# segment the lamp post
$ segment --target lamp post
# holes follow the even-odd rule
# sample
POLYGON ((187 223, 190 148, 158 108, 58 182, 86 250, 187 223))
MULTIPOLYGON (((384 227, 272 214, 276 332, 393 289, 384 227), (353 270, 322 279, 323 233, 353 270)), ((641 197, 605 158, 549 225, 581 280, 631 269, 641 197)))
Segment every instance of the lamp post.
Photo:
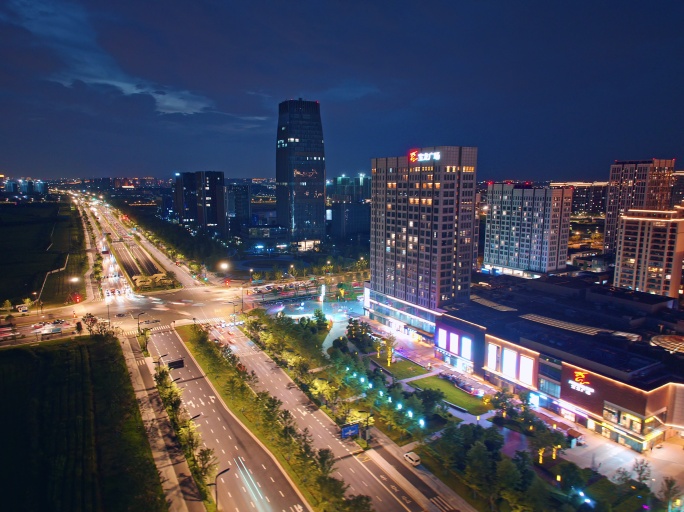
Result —
POLYGON ((75 285, 79 280, 79 278, 77 277, 74 277, 70 278, 70 280, 71 284, 69 297, 72 301, 73 299, 74 289, 75 285))
POLYGON ((240 288, 241 294, 241 313, 244 313, 244 287, 241 286, 240 288))
POLYGON ((253 281, 253 269, 251 268, 249 269, 250 275, 250 285, 253 281))
POLYGON ((371 415, 372 415, 370 411, 360 410, 357 412, 367 414, 366 421, 366 423, 364 433, 364 438, 367 442, 368 441, 368 437, 369 421, 371 415))
POLYGON ((216 508, 217 512, 219 511, 218 490, 217 483, 218 477, 230 471, 230 467, 218 473, 215 477, 214 483, 213 485, 215 486, 216 508))
POLYGON ((157 361, 155 363, 159 365, 160 363, 161 365, 161 359, 166 356, 168 355, 168 353, 166 354, 160 355, 157 359, 157 361))
POLYGON ((142 314, 146 314, 147 313, 143 311, 137 315, 137 325, 138 335, 140 335, 140 322, 139 318, 142 314))

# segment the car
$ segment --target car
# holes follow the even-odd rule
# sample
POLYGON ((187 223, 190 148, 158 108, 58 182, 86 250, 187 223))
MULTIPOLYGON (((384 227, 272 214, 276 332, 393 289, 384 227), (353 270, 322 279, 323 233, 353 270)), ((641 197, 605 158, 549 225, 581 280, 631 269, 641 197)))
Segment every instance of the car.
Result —
POLYGON ((421 460, 419 456, 414 452, 408 452, 404 454, 404 459, 413 466, 417 466, 421 464, 421 460))
POLYGON ((115 315, 117 318, 121 318, 126 316, 126 314, 124 313, 119 313, 115 315))

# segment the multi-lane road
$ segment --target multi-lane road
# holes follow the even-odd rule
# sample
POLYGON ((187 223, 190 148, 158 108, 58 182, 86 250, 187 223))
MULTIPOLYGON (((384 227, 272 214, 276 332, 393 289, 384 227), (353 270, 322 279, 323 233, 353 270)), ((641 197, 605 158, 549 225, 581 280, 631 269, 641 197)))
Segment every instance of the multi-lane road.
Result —
MULTIPOLYGON (((88 312, 100 317, 109 316, 113 325, 129 336, 137 332, 138 325, 151 328, 150 352, 157 358, 161 355, 166 360, 184 358, 185 367, 171 370, 173 377, 183 389, 183 400, 191 416, 198 416, 196 420, 205 444, 213 449, 219 461, 219 470, 230 468, 218 481, 219 502, 223 510, 287 511, 292 512, 302 511, 309 508, 270 454, 228 411, 173 329, 176 322, 181 320, 215 323, 220 319, 228 320, 247 303, 259 296, 247 296, 242 288, 200 286, 160 253, 154 257, 183 281, 188 280, 193 286, 146 296, 132 294, 71 306, 60 314, 79 317, 88 312)), ((436 510, 454 510, 415 474, 415 470, 378 445, 364 453, 353 441, 341 439, 339 428, 302 393, 280 368, 235 328, 215 329, 211 337, 231 342, 234 349, 249 370, 254 370, 259 378, 259 389, 265 389, 282 401, 294 416, 300 429, 309 428, 316 448, 330 448, 336 457, 335 475, 349 484, 349 493, 369 495, 377 512, 436 510)), ((107 212, 107 222, 119 232, 122 228, 114 216, 107 212)), ((150 243, 147 250, 159 252, 150 243)))

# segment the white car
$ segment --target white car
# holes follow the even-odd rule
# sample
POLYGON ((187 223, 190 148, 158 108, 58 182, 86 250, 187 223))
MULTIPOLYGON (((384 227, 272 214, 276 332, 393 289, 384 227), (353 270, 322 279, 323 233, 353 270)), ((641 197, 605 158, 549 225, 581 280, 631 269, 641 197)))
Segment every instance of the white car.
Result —
POLYGON ((420 465, 421 461, 420 457, 414 452, 409 452, 404 454, 404 457, 406 461, 415 467, 416 466, 420 465))

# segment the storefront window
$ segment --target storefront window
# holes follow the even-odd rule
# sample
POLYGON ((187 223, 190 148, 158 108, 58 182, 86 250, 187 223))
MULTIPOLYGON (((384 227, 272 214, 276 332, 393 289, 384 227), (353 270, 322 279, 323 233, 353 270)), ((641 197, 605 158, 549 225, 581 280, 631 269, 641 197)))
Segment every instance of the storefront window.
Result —
POLYGON ((520 360, 520 371, 519 380, 524 383, 529 385, 533 385, 533 370, 534 364, 533 359, 521 355, 520 360))
POLYGON ((494 371, 498 371, 497 364, 497 356, 499 347, 497 345, 489 344, 488 349, 487 366, 490 370, 494 371))
POLYGON ((452 333, 450 333, 450 343, 449 350, 450 352, 455 354, 459 354, 459 350, 458 343, 459 338, 458 334, 452 333))
POLYGON ((462 342, 461 351, 461 357, 469 361, 472 361, 472 340, 467 337, 462 337, 461 342, 462 342))
POLYGON ((604 419, 608 420, 612 422, 617 423, 619 418, 618 416, 618 412, 615 410, 608 407, 604 407, 603 414, 604 419))
POLYGON ((517 379, 517 352, 504 347, 503 352, 502 373, 506 376, 513 379, 517 379))
POLYGON ((544 393, 548 395, 556 398, 560 398, 560 384, 549 381, 543 378, 539 378, 539 390, 544 393))
POLYGON ((447 348, 447 331, 441 328, 438 331, 438 345, 440 349, 446 350, 447 348))

